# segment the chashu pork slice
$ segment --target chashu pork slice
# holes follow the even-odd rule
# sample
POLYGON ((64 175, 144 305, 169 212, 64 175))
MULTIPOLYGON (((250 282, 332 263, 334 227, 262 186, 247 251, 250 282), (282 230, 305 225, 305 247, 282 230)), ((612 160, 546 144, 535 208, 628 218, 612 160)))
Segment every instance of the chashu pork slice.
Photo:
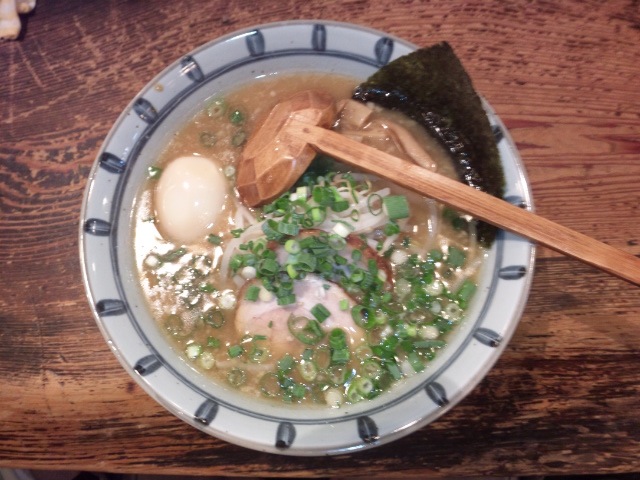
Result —
POLYGON ((334 328, 340 328, 344 330, 347 336, 347 341, 350 347, 356 346, 364 341, 364 330, 356 325, 351 316, 351 308, 355 303, 342 288, 315 275, 307 275, 304 279, 296 280, 294 287, 296 302, 290 305, 282 306, 278 305, 276 297, 272 295, 270 299, 252 301, 245 298, 244 291, 251 285, 256 285, 262 287, 259 280, 252 280, 246 283, 240 296, 235 318, 235 328, 240 335, 263 335, 267 337, 272 355, 277 355, 301 351, 304 345, 291 334, 288 325, 288 321, 291 316, 301 316, 311 319, 315 318, 311 312, 314 306, 321 303, 331 314, 320 324, 323 331, 327 334, 334 328), (344 310, 339 307, 342 300, 348 301, 349 308, 344 310))

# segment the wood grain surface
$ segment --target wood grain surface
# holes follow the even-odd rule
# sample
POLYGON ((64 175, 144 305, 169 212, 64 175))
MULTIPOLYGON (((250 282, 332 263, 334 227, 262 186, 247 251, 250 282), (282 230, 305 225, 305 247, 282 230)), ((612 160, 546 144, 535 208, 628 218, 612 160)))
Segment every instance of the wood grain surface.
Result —
POLYGON ((540 247, 531 296, 517 332, 493 370, 469 396, 440 420, 397 442, 367 452, 328 458, 293 458, 261 454, 206 436, 168 413, 138 387, 119 364, 95 325, 81 283, 77 240, 80 208, 87 176, 103 139, 123 108, 152 77, 183 54, 220 35, 259 23, 299 18, 345 20, 386 31, 420 45, 449 40, 477 86, 505 122, 519 148, 531 182, 539 214, 638 256, 640 252, 640 3, 636 1, 487 1, 323 0, 125 1, 43 0, 28 18, 20 40, 0 44, 0 466, 193 475, 422 477, 640 472, 640 289, 540 247))

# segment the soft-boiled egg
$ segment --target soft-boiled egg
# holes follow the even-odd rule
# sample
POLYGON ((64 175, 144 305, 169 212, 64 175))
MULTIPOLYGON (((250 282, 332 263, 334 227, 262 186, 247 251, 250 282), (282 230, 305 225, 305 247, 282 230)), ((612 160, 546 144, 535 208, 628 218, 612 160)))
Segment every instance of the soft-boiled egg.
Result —
POLYGON ((177 158, 170 162, 162 172, 155 191, 154 204, 160 232, 164 238, 178 244, 191 244, 203 240, 223 210, 228 189, 223 173, 214 160, 198 156, 185 156, 177 158))

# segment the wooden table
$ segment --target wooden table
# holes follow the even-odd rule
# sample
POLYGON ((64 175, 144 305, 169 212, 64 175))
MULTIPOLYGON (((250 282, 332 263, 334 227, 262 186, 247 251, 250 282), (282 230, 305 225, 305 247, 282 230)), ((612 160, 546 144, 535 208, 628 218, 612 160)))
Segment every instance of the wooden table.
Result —
POLYGON ((64 2, 40 1, 20 40, 0 45, 0 465, 29 468, 78 469, 120 472, 264 476, 427 476, 524 475, 640 472, 640 289, 540 247, 531 298, 513 340, 491 373, 469 396, 442 419, 397 442, 367 452, 333 458, 287 458, 254 452, 208 437, 172 416, 141 390, 116 361, 95 325, 81 283, 77 243, 79 213, 88 171, 107 132, 129 100, 161 69, 198 45, 226 33, 258 23, 297 18, 345 20, 387 31, 422 46, 448 39, 464 63, 476 85, 506 123, 518 145, 528 171, 538 213, 636 255, 640 254, 640 11, 637 1, 433 1, 241 0, 177 2, 173 0, 92 2, 69 0, 64 2))

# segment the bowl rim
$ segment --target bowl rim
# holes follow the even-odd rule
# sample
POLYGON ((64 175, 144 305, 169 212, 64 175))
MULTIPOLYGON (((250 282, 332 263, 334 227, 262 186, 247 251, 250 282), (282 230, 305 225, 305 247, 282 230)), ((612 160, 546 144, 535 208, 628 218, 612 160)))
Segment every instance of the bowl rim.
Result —
MULTIPOLYGON (((409 49, 418 48, 413 44, 375 29, 355 24, 325 20, 296 20, 260 24, 232 32, 204 44, 178 59, 165 68, 140 90, 119 116, 103 143, 92 167, 84 194, 80 219, 79 248, 82 275, 85 292, 97 324, 103 336, 126 371, 150 396, 172 413, 205 432, 230 442, 262 451, 291 455, 318 455, 344 453, 348 451, 365 449, 384 444, 418 429, 443 415, 469 393, 494 365, 514 332, 526 304, 531 285, 535 255, 535 246, 526 241, 524 259, 519 266, 525 269, 525 273, 517 278, 511 278, 521 283, 518 290, 519 298, 510 320, 502 331, 490 357, 477 368, 474 380, 456 389, 455 397, 442 396, 441 386, 435 382, 431 391, 425 392, 437 406, 437 415, 424 415, 388 429, 382 436, 366 440, 359 434, 360 440, 329 444, 325 443, 298 448, 296 442, 283 446, 278 441, 295 431, 304 429, 306 422, 302 419, 294 417, 279 421, 275 433, 276 442, 254 441, 245 434, 240 436, 228 429, 216 428, 215 421, 219 409, 229 405, 204 402, 197 407, 205 410, 204 415, 214 416, 206 422, 169 400, 150 383, 149 376, 140 372, 140 363, 132 364, 131 360, 126 358, 109 328, 104 324, 105 308, 113 308, 106 315, 113 316, 130 314, 119 310, 123 305, 101 305, 96 290, 95 279, 89 272, 91 266, 87 254, 89 237, 96 235, 109 243, 114 231, 109 230, 106 236, 101 228, 106 228, 104 224, 87 225, 93 218, 88 216, 90 199, 97 182, 96 176, 104 170, 106 147, 134 111, 140 117, 146 113, 140 109, 140 101, 150 90, 150 86, 157 84, 177 69, 184 68, 185 59, 194 57, 227 42, 245 40, 248 35, 273 29, 284 30, 294 27, 314 28, 319 25, 344 29, 357 35, 365 34, 390 41, 409 49)), ((511 151, 511 158, 521 189, 521 196, 511 199, 533 211, 533 202, 525 170, 514 143, 505 127, 488 103, 484 102, 488 114, 502 137, 499 143, 504 142, 511 151)), ((372 418, 371 411, 363 410, 344 417, 335 415, 325 426, 339 423, 354 422, 358 431, 383 430, 372 418)), ((499 242, 520 240, 515 236, 502 232, 499 242)), ((378 410, 383 410, 405 401, 401 399, 384 403, 378 410)), ((114 209, 120 208, 121 193, 116 186, 114 209)), ((315 418, 306 426, 322 427, 315 418)), ((246 418, 231 418, 228 422, 246 421, 246 418)), ((410 395, 415 396, 415 391, 428 389, 422 385, 410 395)), ((119 216, 112 211, 108 220, 119 216)), ((523 272, 511 272, 516 276, 523 272)), ((119 165, 111 165, 115 170, 119 165)), ((120 185, 127 183, 118 181, 120 185)))

